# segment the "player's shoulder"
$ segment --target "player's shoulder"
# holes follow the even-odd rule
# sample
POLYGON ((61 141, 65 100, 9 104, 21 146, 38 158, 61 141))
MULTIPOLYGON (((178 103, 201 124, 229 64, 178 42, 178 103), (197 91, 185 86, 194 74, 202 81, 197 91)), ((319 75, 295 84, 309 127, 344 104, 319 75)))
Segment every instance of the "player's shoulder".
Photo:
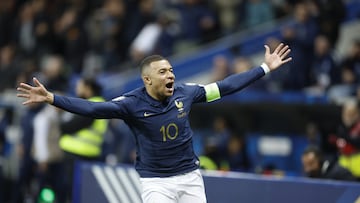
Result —
POLYGON ((125 101, 130 102, 134 102, 132 101, 139 99, 137 98, 142 97, 143 93, 143 88, 139 88, 135 89, 129 92, 123 94, 123 95, 113 98, 112 101, 118 101, 127 102, 125 101))
POLYGON ((203 88, 203 85, 195 83, 180 83, 182 84, 178 84, 175 88, 176 88, 176 92, 182 93, 184 94, 188 94, 193 92, 197 92, 199 89, 203 88))
POLYGON ((188 89, 199 88, 204 87, 204 85, 196 83, 182 83, 176 86, 176 88, 180 90, 182 89, 186 89, 184 90, 188 89))

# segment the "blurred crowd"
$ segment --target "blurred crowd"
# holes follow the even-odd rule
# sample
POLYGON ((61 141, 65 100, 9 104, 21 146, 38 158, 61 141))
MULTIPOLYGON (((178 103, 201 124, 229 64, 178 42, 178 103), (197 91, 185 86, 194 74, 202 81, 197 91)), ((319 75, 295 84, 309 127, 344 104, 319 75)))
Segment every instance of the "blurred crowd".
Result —
MULTIPOLYGON (((279 132, 275 133, 257 132, 244 131, 239 125, 240 121, 224 109, 224 113, 219 113, 212 117, 212 128, 201 128, 195 130, 194 144, 195 150, 200 156, 201 167, 210 170, 235 171, 256 173, 266 175, 291 176, 303 176, 312 178, 348 181, 360 181, 360 105, 358 101, 354 99, 343 102, 339 115, 339 121, 331 132, 325 132, 314 122, 308 123, 303 134, 295 134, 279 132)), ((247 125, 246 121, 241 125, 247 125)), ((285 126, 287 121, 283 121, 285 126)))
MULTIPOLYGON (((323 96, 327 96, 331 102, 341 102, 345 98, 352 97, 356 97, 360 98, 359 84, 360 78, 359 70, 360 64, 360 38, 352 38, 350 44, 345 49, 343 54, 339 54, 338 48, 340 33, 340 26, 346 15, 345 4, 341 1, 305 1, 294 4, 291 23, 283 25, 280 29, 280 36, 271 36, 265 40, 273 50, 281 41, 287 44, 292 48, 292 56, 294 60, 269 76, 252 85, 249 89, 262 90, 270 92, 295 91, 304 93, 308 95, 323 96)), ((217 55, 213 60, 212 74, 205 83, 215 81, 234 73, 240 73, 248 70, 256 66, 259 62, 251 58, 240 54, 236 50, 230 55, 217 55)))
MULTIPOLYGON (((2 82, 0 89, 12 88, 20 81, 25 81, 35 73, 40 72, 46 58, 56 56, 63 66, 58 74, 67 79, 73 74, 83 74, 94 75, 100 72, 122 71, 136 66, 137 62, 146 55, 155 53, 165 56, 183 52, 193 47, 204 44, 231 33, 287 16, 292 12, 296 1, 292 0, 269 1, 259 0, 233 0, 225 1, 213 0, 209 1, 201 0, 96 0, 89 1, 81 0, 57 0, 53 1, 43 0, 9 0, 0 2, 0 29, 4 31, 0 33, 1 78, 2 82)), ((317 8, 330 7, 319 4, 317 8)), ((319 3, 324 1, 314 1, 319 3)))
MULTIPOLYGON (((292 49, 293 60, 289 68, 284 68, 267 78, 269 85, 265 85, 270 91, 289 90, 304 90, 308 93, 317 94, 328 92, 333 97, 341 97, 343 92, 356 96, 359 76, 360 40, 355 38, 346 56, 337 59, 336 46, 339 38, 340 26, 346 16, 345 2, 341 0, 276 0, 271 1, 257 0, 231 0, 227 1, 213 0, 173 0, 169 1, 159 0, 95 0, 91 1, 79 0, 54 1, 42 0, 8 0, 0 2, 0 29, 6 31, 0 33, 0 73, 1 80, 0 91, 14 87, 21 81, 27 81, 39 72, 61 88, 66 89, 72 76, 77 75, 95 76, 103 72, 119 72, 136 67, 139 61, 145 56, 151 54, 159 54, 165 57, 184 52, 192 48, 212 41, 235 32, 250 28, 285 17, 293 18, 292 23, 283 27, 280 38, 269 38, 266 42, 274 48, 280 41, 287 43, 292 49), (44 71, 46 65, 55 59, 58 67, 44 71), (330 89, 334 85, 338 86, 330 89)), ((234 52, 234 59, 214 59, 215 79, 221 78, 233 72, 241 72, 253 65, 234 52)))
MULTIPOLYGON (((101 97, 101 86, 96 80, 97 74, 105 72, 121 72, 134 67, 145 55, 154 54, 170 56, 213 41, 224 36, 285 17, 293 18, 293 23, 283 27, 281 38, 269 38, 268 43, 273 49, 280 41, 287 43, 292 49, 292 57, 296 58, 288 67, 276 72, 252 85, 248 89, 265 89, 270 91, 299 90, 312 94, 327 94, 335 99, 351 96, 360 97, 360 39, 355 39, 346 56, 339 58, 334 54, 339 37, 340 26, 346 15, 345 2, 340 0, 226 0, 54 0, 0 0, 0 93, 15 89, 19 82, 30 82, 34 75, 50 90, 62 94, 73 92, 77 96, 90 100, 101 97), (75 84, 71 84, 73 75, 81 75, 75 84), (75 90, 68 89, 75 86, 75 90)), ((17 164, 15 169, 15 178, 9 180, 0 176, 0 202, 36 202, 40 196, 42 189, 49 188, 55 191, 57 203, 71 199, 71 181, 73 166, 77 160, 98 161, 110 163, 133 163, 135 155, 133 137, 126 125, 120 120, 112 120, 105 122, 72 115, 49 106, 35 105, 26 107, 19 117, 20 139, 15 148, 17 164), (86 146, 78 140, 89 139, 93 145, 86 146), (87 150, 81 150, 84 145, 87 150)), ((253 164, 245 154, 245 138, 233 130, 235 125, 226 118, 221 116, 214 119, 213 127, 198 151, 203 168, 242 171, 249 171, 253 164)), ((359 144, 360 132, 357 127, 360 120, 358 107, 353 105, 343 119, 344 125, 330 138, 344 156, 340 158, 342 166, 359 178, 359 171, 352 168, 350 155, 359 154, 360 148, 359 144), (353 148, 349 149, 345 143, 351 143, 353 148)), ((239 73, 249 70, 253 65, 251 59, 234 54, 233 58, 218 56, 214 58, 213 74, 208 82, 222 79, 232 73, 239 73)), ((0 170, 7 169, 2 157, 7 156, 8 150, 5 139, 13 120, 13 111, 7 109, 0 113, 0 147, 2 154, 0 161, 0 170)), ((326 162, 316 150, 318 168, 326 162)), ((310 166, 305 170, 312 174, 315 169, 310 166)), ((314 163, 305 157, 305 163, 314 163)), ((313 144, 313 139, 309 139, 309 144, 313 144)))

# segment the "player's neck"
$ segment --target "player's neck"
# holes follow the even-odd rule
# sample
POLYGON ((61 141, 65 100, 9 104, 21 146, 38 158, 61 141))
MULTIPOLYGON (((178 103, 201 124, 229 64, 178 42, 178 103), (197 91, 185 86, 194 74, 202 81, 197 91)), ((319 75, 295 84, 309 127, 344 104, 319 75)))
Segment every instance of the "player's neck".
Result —
POLYGON ((168 97, 159 95, 147 88, 146 89, 146 93, 153 99, 157 101, 162 102, 166 100, 167 98, 168 97))

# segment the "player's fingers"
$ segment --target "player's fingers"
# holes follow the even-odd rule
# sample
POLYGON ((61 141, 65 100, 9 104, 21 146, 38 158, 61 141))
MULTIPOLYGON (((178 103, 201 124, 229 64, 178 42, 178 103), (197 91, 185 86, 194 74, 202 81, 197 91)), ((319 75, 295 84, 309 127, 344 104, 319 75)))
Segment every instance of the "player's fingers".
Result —
POLYGON ((30 95, 26 94, 19 94, 21 93, 17 94, 17 97, 28 98, 30 98, 30 95))
POLYGON ((281 57, 289 48, 288 45, 285 45, 279 52, 279 56, 281 57))
POLYGON ((24 102, 21 104, 26 105, 34 102, 32 102, 32 101, 28 100, 24 102))
POLYGON ((38 80, 38 79, 34 77, 33 80, 34 84, 36 84, 36 86, 42 86, 42 85, 38 80))
POLYGON ((287 63, 292 60, 292 57, 290 57, 282 61, 283 64, 287 63))
POLYGON ((17 88, 18 91, 28 93, 29 91, 30 90, 20 87, 17 88))
POLYGON ((287 49, 286 52, 281 55, 280 56, 281 60, 282 59, 286 58, 291 51, 290 49, 287 49))
POLYGON ((274 52, 274 53, 278 54, 283 47, 285 45, 282 43, 280 43, 276 48, 274 52))
POLYGON ((24 89, 29 90, 33 87, 25 83, 20 83, 20 85, 19 86, 24 89))

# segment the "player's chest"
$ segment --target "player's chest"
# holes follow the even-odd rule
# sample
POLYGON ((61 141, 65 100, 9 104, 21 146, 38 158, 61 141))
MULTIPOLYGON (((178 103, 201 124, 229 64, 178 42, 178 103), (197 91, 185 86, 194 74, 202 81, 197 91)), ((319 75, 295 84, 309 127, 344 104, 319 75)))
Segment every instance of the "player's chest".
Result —
POLYGON ((162 126, 173 125, 181 128, 187 120, 190 112, 191 105, 191 101, 183 97, 178 97, 170 100, 166 103, 155 105, 151 105, 145 102, 137 107, 135 113, 138 123, 138 125, 142 125, 142 127, 147 128, 155 128, 153 127, 161 128, 162 126))

